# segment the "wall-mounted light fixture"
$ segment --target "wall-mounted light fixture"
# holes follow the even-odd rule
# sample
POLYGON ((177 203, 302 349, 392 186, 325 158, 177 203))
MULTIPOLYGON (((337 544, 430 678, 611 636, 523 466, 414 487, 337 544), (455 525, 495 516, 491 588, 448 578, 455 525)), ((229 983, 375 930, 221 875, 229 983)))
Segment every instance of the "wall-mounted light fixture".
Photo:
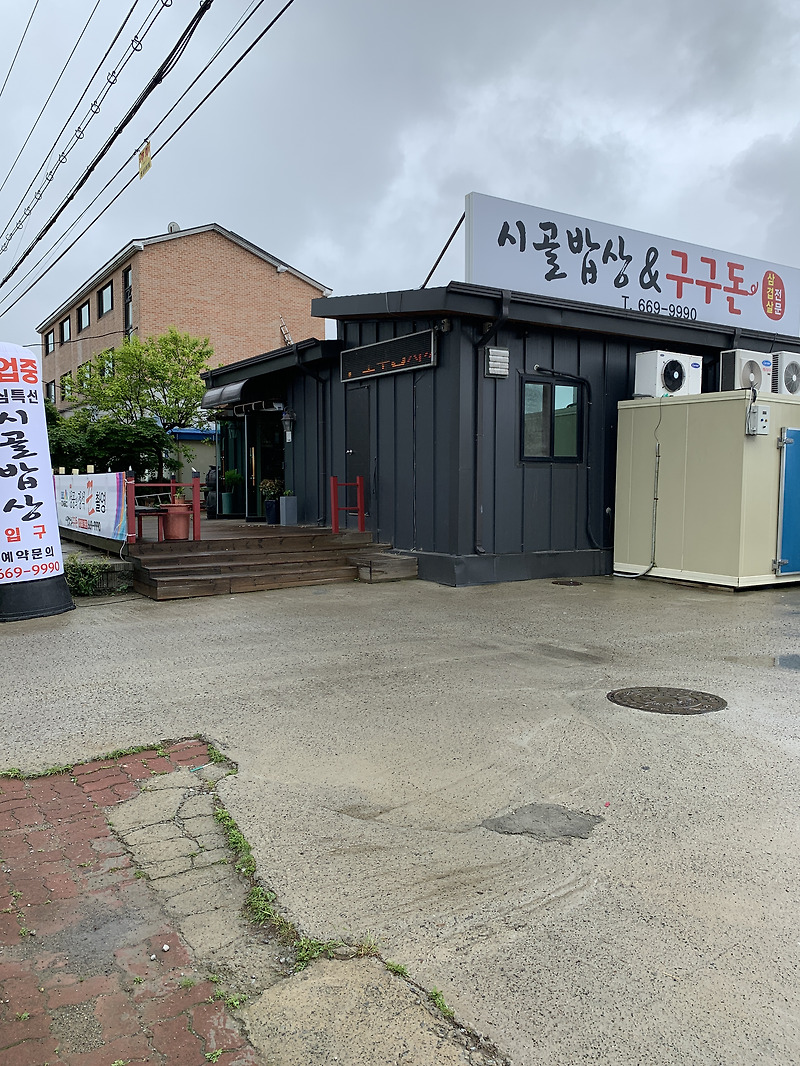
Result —
POLYGON ((296 413, 291 409, 285 408, 281 417, 281 420, 284 431, 286 443, 291 443, 293 427, 296 420, 296 413))

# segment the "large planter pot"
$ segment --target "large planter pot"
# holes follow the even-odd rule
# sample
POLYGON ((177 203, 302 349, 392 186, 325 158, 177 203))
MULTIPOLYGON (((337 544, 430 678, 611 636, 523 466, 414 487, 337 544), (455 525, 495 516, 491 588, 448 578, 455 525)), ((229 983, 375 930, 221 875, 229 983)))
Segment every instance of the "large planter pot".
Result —
POLYGON ((282 496, 280 499, 280 522, 282 526, 293 526, 297 525, 297 497, 293 496, 282 496))
POLYGON ((264 501, 265 521, 268 524, 278 524, 279 518, 279 506, 277 500, 270 500, 268 499, 264 501))
POLYGON ((165 504, 164 529, 165 540, 174 541, 183 541, 188 540, 192 513, 190 504, 183 502, 165 504))
POLYGON ((233 506, 234 492, 222 492, 220 495, 223 515, 229 515, 233 513, 233 506))

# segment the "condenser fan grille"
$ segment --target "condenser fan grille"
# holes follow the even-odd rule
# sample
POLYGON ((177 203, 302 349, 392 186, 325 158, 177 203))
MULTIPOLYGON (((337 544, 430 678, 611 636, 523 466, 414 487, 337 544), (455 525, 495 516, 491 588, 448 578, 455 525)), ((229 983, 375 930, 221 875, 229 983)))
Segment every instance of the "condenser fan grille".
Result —
POLYGON ((760 365, 754 360, 748 360, 743 363, 741 370, 740 384, 742 388, 753 388, 760 389, 762 384, 762 371, 760 365))
POLYGON ((783 372, 783 379, 786 392, 793 394, 800 392, 800 364, 794 361, 786 363, 783 372))
POLYGON ((666 390, 670 393, 676 393, 683 387, 685 380, 685 372, 683 364, 679 360, 671 359, 665 362, 662 373, 663 384, 666 390))

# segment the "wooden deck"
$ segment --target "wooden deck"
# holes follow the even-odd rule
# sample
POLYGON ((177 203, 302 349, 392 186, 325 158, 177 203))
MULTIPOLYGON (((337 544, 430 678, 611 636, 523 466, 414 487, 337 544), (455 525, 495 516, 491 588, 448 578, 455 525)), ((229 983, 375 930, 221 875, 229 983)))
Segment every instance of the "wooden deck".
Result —
POLYGON ((329 529, 313 526, 290 527, 222 520, 201 522, 201 539, 197 541, 157 541, 157 518, 145 519, 144 539, 128 546, 128 554, 134 565, 134 590, 158 600, 229 594, 262 590, 363 580, 385 580, 416 575, 416 561, 401 556, 388 557, 384 565, 379 562, 389 545, 375 545, 370 534, 347 530, 335 534, 329 529))

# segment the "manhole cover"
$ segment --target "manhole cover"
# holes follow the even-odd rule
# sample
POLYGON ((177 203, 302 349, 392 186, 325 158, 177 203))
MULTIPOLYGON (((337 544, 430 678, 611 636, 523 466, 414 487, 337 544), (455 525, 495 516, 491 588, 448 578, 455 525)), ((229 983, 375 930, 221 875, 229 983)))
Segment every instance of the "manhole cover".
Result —
POLYGON ((705 692, 675 688, 655 687, 634 687, 614 691, 607 694, 607 699, 616 704, 646 711, 665 714, 699 714, 722 709, 728 706, 726 701, 714 695, 705 692))
POLYGON ((551 582, 555 585, 569 586, 573 587, 582 585, 582 582, 574 580, 554 580, 551 582))

